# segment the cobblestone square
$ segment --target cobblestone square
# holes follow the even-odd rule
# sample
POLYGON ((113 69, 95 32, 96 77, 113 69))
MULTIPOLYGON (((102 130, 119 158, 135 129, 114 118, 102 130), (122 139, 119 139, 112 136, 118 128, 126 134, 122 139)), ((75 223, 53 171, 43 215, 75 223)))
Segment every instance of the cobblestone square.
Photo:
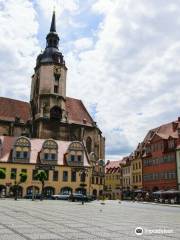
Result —
POLYGON ((120 239, 124 240, 129 239, 179 239, 180 233, 180 207, 166 206, 156 205, 154 204, 126 202, 119 203, 118 201, 106 201, 103 206, 100 201, 96 201, 84 204, 65 201, 40 201, 20 200, 16 201, 12 200, 0 200, 0 240, 34 240, 39 239, 43 240, 80 239, 84 240, 91 239, 120 239), (171 230, 171 233, 149 233, 148 230, 155 230, 160 229, 171 230), (143 227, 144 233, 140 236, 135 234, 135 227, 143 227))

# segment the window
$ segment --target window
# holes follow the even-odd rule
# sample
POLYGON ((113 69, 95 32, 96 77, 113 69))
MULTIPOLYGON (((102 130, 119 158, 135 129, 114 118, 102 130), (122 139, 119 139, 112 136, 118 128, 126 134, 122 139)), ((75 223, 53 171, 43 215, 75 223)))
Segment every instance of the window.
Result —
POLYGON ((169 149, 173 149, 175 147, 175 143, 174 140, 169 140, 168 143, 168 147, 169 149))
POLYGON ((38 172, 38 170, 34 169, 32 173, 32 180, 37 180, 37 177, 36 176, 38 172))
POLYGON ((63 180, 64 182, 68 181, 68 172, 67 171, 63 171, 63 180))
POLYGON ((86 178, 86 173, 83 171, 80 175, 80 180, 81 182, 85 182, 86 178))
POLYGON ((49 159, 49 154, 47 153, 44 154, 44 159, 47 160, 49 159))
POLYGON ((29 139, 25 137, 19 137, 16 141, 14 145, 13 154, 13 156, 14 160, 19 159, 19 160, 26 159, 26 160, 28 159, 30 155, 31 145, 29 139))
POLYGON ((72 171, 71 174, 71 182, 76 182, 76 171, 72 171))
POLYGON ((18 151, 16 151, 16 158, 20 158, 20 152, 18 151))
POLYGON ((102 178, 100 178, 100 185, 104 184, 102 182, 102 178))
POLYGON ((14 179, 15 181, 17 173, 17 169, 13 168, 11 170, 11 179, 14 179))
POLYGON ((27 173, 27 169, 22 169, 21 172, 26 173, 27 173))
POLYGON ((54 93, 58 93, 58 86, 56 84, 54 87, 54 93))
POLYGON ((23 152, 23 158, 27 159, 28 155, 28 152, 23 152))
POLYGON ((77 156, 78 162, 81 162, 82 158, 81 160, 81 155, 79 155, 77 156))
POLYGON ((56 154, 52 153, 54 154, 51 154, 51 160, 55 160, 56 158, 56 154))
POLYGON ((88 154, 89 153, 91 153, 92 149, 92 140, 89 136, 86 141, 86 146, 88 154))
POLYGON ((73 155, 71 155, 71 161, 73 162, 75 160, 75 156, 73 155))
POLYGON ((135 176, 133 176, 133 183, 135 183, 135 176))
POLYGON ((53 171, 53 181, 58 181, 58 171, 53 171))
POLYGON ((96 184, 98 184, 98 177, 96 177, 96 184))

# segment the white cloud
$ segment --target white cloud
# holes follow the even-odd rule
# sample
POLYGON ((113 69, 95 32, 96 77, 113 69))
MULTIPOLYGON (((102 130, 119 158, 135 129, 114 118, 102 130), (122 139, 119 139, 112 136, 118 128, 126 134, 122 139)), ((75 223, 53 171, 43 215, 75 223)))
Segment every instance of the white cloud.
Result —
POLYGON ((37 32, 38 24, 35 19, 36 15, 32 5, 29 1, 25 0, 18 0, 16 1, 9 0, 5 1, 0 1, 0 21, 1 25, 0 32, 1 37, 0 40, 0 53, 1 61, 0 70, 1 74, 0 79, 1 84, 0 87, 0 96, 6 96, 20 99, 25 98, 27 101, 29 98, 29 94, 31 81, 30 77, 33 72, 33 68, 35 63, 36 53, 38 49, 38 44, 37 40, 35 36, 37 32))
POLYGON ((91 48, 93 44, 93 40, 90 38, 85 37, 83 38, 77 39, 74 43, 74 45, 75 49, 79 51, 84 50, 91 48))
POLYGON ((57 29, 63 39, 60 44, 67 52, 63 51, 68 69, 67 88, 70 96, 82 99, 95 116, 97 122, 106 137, 107 156, 112 159, 127 154, 141 141, 148 130, 161 124, 176 119, 179 113, 180 71, 180 4, 178 0, 166 0, 166 5, 163 0, 141 0, 137 1, 131 0, 89 0, 85 1, 69 0, 65 1, 39 0, 33 2, 26 0, 10 0, 4 1, 0 0, 0 21, 1 25, 0 32, 1 36, 0 43, 1 70, 0 83, 0 95, 15 98, 29 100, 30 79, 39 49, 37 36, 38 30, 38 20, 41 27, 40 32, 46 30, 45 35, 48 31, 53 7, 55 2, 57 15, 57 29), (97 21, 99 21, 97 29, 97 21))
POLYGON ((103 15, 103 21, 101 22, 97 31, 97 41, 92 49, 82 51, 78 54, 70 52, 67 57, 69 70, 68 82, 70 95, 82 98, 89 105, 93 104, 96 105, 96 120, 107 138, 106 142, 108 154, 113 157, 118 154, 122 155, 134 148, 138 142, 142 140, 149 128, 155 127, 168 121, 175 120, 179 113, 180 102, 179 99, 180 83, 179 79, 180 73, 180 60, 179 56, 180 48, 180 6, 179 1, 175 1, 167 0, 165 5, 162 0, 154 0, 150 1, 146 0, 139 1, 129 0, 124 1, 114 0, 104 1, 100 0, 95 2, 92 8, 93 12, 103 15), (72 87, 76 84, 76 88, 72 87))

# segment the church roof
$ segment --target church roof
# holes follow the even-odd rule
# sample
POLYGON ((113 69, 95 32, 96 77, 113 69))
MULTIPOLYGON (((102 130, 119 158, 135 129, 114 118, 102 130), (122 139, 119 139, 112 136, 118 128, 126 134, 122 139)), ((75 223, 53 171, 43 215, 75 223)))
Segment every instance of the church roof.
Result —
POLYGON ((15 121, 15 118, 20 118, 20 122, 24 122, 25 123, 29 120, 31 119, 31 113, 30 104, 26 102, 13 99, 8 98, 0 97, 0 120, 11 121, 15 121))
MULTIPOLYGON (((0 97, 0 120, 10 121, 14 122, 16 117, 20 118, 20 122, 25 123, 29 120, 31 119, 31 107, 29 103, 13 99, 6 98, 2 97, 0 97)), ((84 105, 81 100, 68 97, 66 99, 66 110, 68 113, 68 119, 70 123, 83 124, 81 125, 93 126, 93 120, 84 105)))

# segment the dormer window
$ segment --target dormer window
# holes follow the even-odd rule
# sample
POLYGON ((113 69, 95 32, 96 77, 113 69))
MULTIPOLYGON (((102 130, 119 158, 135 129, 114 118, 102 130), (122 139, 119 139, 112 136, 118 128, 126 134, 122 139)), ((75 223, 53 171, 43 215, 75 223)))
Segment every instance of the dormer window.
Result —
POLYGON ((170 149, 174 149, 175 145, 174 139, 170 139, 168 142, 168 148, 170 149))
POLYGON ((31 145, 29 139, 25 137, 19 137, 16 141, 14 145, 13 153, 13 157, 14 161, 19 160, 23 160, 27 161, 28 159, 28 162, 30 157, 31 145))
POLYGON ((81 166, 83 165, 84 153, 84 149, 83 145, 79 142, 77 141, 75 141, 71 143, 68 149, 67 159, 67 163, 68 165, 77 166, 81 166))
POLYGON ((40 157, 41 161, 45 161, 44 163, 48 161, 57 161, 58 155, 58 147, 57 143, 53 140, 49 139, 50 140, 46 140, 43 145, 42 148, 40 155, 40 157))

